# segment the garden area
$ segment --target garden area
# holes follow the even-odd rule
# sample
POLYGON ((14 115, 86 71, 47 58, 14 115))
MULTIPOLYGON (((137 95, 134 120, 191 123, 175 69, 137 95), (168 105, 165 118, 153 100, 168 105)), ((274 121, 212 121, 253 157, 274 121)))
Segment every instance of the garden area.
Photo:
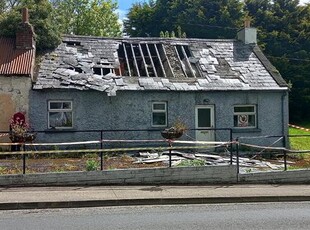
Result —
MULTIPOLYGON (((237 164, 236 151, 231 159, 228 146, 218 151, 211 150, 207 147, 198 151, 191 149, 186 149, 178 151, 172 151, 171 162, 169 160, 169 152, 155 148, 147 151, 105 152, 101 156, 100 152, 83 152, 83 150, 72 150, 67 152, 57 153, 58 147, 54 146, 54 153, 46 153, 42 154, 33 152, 24 156, 19 154, 15 155, 0 155, 0 175, 8 174, 37 173, 80 171, 111 170, 120 169, 158 167, 169 167, 172 161, 172 167, 193 166, 222 165, 226 165, 231 163, 237 164)), ((242 173, 243 172, 266 171, 271 170, 284 170, 283 161, 283 154, 270 151, 251 149, 248 155, 242 155, 238 158, 242 173)), ((303 128, 296 126, 289 128, 289 142, 291 150, 310 150, 310 129, 310 123, 305 123, 303 128)), ((287 170, 306 168, 310 168, 310 153, 287 153, 287 170)))
MULTIPOLYGON (((303 129, 295 127, 291 127, 289 128, 290 142, 290 148, 294 150, 310 150, 310 122, 303 122, 305 123, 301 123, 299 127, 302 127, 303 129)), ((310 168, 310 152, 306 153, 290 154, 290 158, 296 162, 290 166, 289 169, 310 168)))

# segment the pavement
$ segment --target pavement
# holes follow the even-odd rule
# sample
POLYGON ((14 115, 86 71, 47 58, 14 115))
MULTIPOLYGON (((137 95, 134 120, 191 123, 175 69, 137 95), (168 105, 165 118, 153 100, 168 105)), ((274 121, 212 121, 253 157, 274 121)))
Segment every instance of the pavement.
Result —
POLYGON ((0 187, 0 210, 35 209, 66 208, 92 207, 115 206, 140 205, 163 205, 186 204, 228 203, 253 202, 285 202, 310 201, 310 185, 199 185, 177 186, 157 186, 86 186, 64 187, 0 187))

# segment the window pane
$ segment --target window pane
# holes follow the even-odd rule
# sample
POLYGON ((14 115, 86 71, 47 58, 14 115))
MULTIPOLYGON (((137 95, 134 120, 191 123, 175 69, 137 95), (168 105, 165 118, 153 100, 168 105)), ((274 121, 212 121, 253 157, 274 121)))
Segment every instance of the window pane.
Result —
POLYGON ((61 109, 62 107, 62 102, 50 102, 50 109, 61 109))
POLYGON ((71 109, 71 102, 50 102, 50 109, 71 109))
POLYGON ((63 105, 63 109, 71 109, 71 102, 64 102, 62 103, 63 105))
POLYGON ((198 109, 198 128, 205 127, 211 127, 211 109, 208 109, 204 108, 202 109, 198 109))
POLYGON ((72 127, 72 112, 49 112, 49 127, 72 127))
POLYGON ((234 127, 256 127, 255 115, 234 115, 234 127))
POLYGON ((165 110, 165 103, 154 103, 153 106, 153 110, 165 110))
POLYGON ((255 119, 255 115, 249 115, 248 118, 248 125, 252 127, 256 127, 255 119))
POLYGON ((153 113, 153 126, 166 126, 166 114, 164 113, 153 113))
POLYGON ((234 112, 237 112, 235 113, 240 112, 254 112, 254 106, 243 106, 245 107, 241 106, 243 107, 234 107, 234 112))

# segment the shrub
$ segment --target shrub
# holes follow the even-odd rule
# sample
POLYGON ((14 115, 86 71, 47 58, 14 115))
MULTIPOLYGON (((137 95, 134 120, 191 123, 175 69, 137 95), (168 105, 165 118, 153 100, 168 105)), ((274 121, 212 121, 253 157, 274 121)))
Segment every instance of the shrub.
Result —
POLYGON ((98 162, 95 160, 87 160, 86 163, 86 170, 89 171, 93 171, 97 170, 98 166, 99 166, 99 162, 98 162))
POLYGON ((205 162, 204 160, 196 159, 194 160, 184 160, 179 164, 177 166, 189 167, 198 166, 205 166, 205 162))

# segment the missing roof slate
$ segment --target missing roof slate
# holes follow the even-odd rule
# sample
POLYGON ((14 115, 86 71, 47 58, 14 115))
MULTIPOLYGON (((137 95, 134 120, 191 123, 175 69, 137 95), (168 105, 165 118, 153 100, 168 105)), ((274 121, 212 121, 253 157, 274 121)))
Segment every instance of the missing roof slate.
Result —
POLYGON ((111 96, 116 95, 116 90, 182 90, 186 91, 209 90, 240 90, 281 89, 270 74, 270 69, 266 69, 257 50, 253 50, 236 41, 231 40, 227 41, 217 40, 195 39, 127 38, 114 39, 108 38, 99 38, 69 35, 64 38, 65 42, 60 45, 56 50, 44 56, 38 75, 38 79, 33 88, 38 89, 57 88, 61 89, 98 90, 106 92, 111 96), (143 80, 139 81, 139 79, 147 79, 151 81, 143 80), (245 50, 248 52, 240 52, 245 50))

